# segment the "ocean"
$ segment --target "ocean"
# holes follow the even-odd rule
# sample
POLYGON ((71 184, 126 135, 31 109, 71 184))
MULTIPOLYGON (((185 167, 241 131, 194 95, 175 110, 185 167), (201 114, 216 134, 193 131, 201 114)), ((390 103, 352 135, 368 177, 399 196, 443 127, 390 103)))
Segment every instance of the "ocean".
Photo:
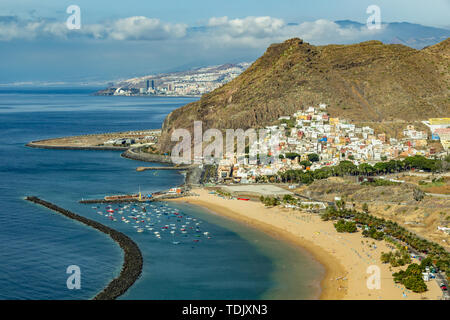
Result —
POLYGON ((141 207, 112 206, 113 214, 108 214, 106 206, 79 205, 81 199, 100 198, 107 194, 134 193, 140 189, 145 194, 182 184, 184 177, 175 171, 154 171, 136 172, 135 168, 143 163, 119 157, 121 152, 106 151, 50 150, 26 148, 25 144, 30 141, 72 135, 160 128, 165 117, 170 111, 197 99, 191 98, 140 97, 100 97, 91 95, 97 88, 65 89, 44 88, 24 89, 0 89, 0 136, 2 141, 0 151, 0 299, 91 299, 120 273, 123 255, 118 245, 102 233, 24 200, 25 196, 34 195, 125 233, 137 243, 144 257, 143 276, 119 299, 315 299, 320 294, 318 285, 324 270, 308 253, 247 226, 221 217, 196 206, 174 203, 160 203, 147 207, 144 215, 141 207), (66 269, 72 265, 80 266, 81 274, 81 289, 68 289, 66 269), (144 232, 137 232, 138 226, 144 232))

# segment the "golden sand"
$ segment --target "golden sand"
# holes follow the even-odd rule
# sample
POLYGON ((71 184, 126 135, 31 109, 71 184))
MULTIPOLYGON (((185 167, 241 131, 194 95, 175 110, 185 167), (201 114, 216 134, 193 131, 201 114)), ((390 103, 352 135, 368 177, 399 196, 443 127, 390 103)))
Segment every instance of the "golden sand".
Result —
POLYGON ((191 191, 200 195, 177 199, 171 201, 186 202, 201 206, 221 215, 257 228, 266 233, 281 240, 289 241, 307 250, 325 267, 326 271, 324 278, 321 283, 322 290, 320 299, 329 300, 345 299, 356 300, 401 300, 440 299, 442 292, 434 280, 427 282, 428 291, 422 294, 414 293, 393 282, 392 275, 396 270, 391 271, 389 266, 380 262, 381 252, 387 252, 391 250, 384 241, 379 241, 363 238, 359 232, 353 234, 343 233, 337 233, 332 223, 322 221, 318 215, 282 208, 266 208, 262 203, 251 201, 229 200, 210 193, 205 189, 196 189, 191 191), (368 268, 373 265, 378 266, 381 272, 381 289, 369 289, 367 283, 369 277, 368 268))

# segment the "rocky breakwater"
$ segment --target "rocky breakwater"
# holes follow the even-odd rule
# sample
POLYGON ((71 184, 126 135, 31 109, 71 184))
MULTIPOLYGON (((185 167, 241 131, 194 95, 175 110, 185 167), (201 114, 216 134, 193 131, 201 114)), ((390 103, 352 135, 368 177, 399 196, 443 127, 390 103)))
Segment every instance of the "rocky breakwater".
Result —
POLYGON ((142 152, 140 148, 130 148, 121 154, 122 157, 130 159, 135 160, 146 162, 158 163, 173 164, 173 163, 170 156, 166 155, 156 154, 144 152, 142 152))
POLYGON ((125 293, 141 275, 143 266, 143 258, 140 250, 136 243, 124 234, 93 220, 84 217, 33 196, 28 196, 26 200, 46 207, 71 219, 73 219, 98 230, 108 235, 120 246, 124 253, 124 260, 121 272, 118 277, 114 279, 99 293, 92 299, 97 300, 113 300, 125 293))

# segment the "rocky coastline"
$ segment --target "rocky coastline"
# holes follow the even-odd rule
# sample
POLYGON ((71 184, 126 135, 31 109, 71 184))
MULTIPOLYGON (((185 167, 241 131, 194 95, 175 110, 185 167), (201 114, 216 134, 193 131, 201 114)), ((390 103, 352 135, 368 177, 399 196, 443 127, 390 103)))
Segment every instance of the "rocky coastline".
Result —
POLYGON ((173 164, 173 163, 170 156, 166 155, 148 153, 140 152, 140 148, 127 148, 126 151, 121 154, 122 157, 127 159, 136 160, 144 162, 160 163, 169 164, 173 164))

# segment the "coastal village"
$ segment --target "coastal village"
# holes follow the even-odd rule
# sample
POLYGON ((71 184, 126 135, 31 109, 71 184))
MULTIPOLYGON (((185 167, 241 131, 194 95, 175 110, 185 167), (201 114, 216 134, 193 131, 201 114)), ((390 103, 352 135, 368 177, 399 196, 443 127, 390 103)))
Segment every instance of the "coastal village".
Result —
MULTIPOLYGON (((269 177, 288 170, 299 170, 312 171, 323 168, 337 165, 342 161, 350 161, 357 165, 364 163, 373 164, 379 162, 419 155, 429 158, 440 157, 448 153, 450 142, 450 118, 432 119, 422 122, 430 128, 432 141, 440 141, 443 148, 439 153, 434 146, 428 146, 429 133, 422 131, 418 131, 411 125, 406 126, 403 139, 389 138, 383 133, 376 134, 370 126, 358 127, 344 119, 329 117, 326 104, 321 104, 317 107, 309 107, 304 111, 299 111, 291 116, 284 116, 279 118, 279 125, 265 127, 272 132, 276 132, 278 145, 275 147, 279 153, 281 160, 268 164, 249 164, 248 159, 244 159, 244 164, 238 163, 237 157, 221 160, 217 167, 218 182, 241 183, 256 183, 261 176, 269 177)), ((264 148, 269 150, 273 142, 273 136, 269 135, 264 142, 268 145, 264 148)))

